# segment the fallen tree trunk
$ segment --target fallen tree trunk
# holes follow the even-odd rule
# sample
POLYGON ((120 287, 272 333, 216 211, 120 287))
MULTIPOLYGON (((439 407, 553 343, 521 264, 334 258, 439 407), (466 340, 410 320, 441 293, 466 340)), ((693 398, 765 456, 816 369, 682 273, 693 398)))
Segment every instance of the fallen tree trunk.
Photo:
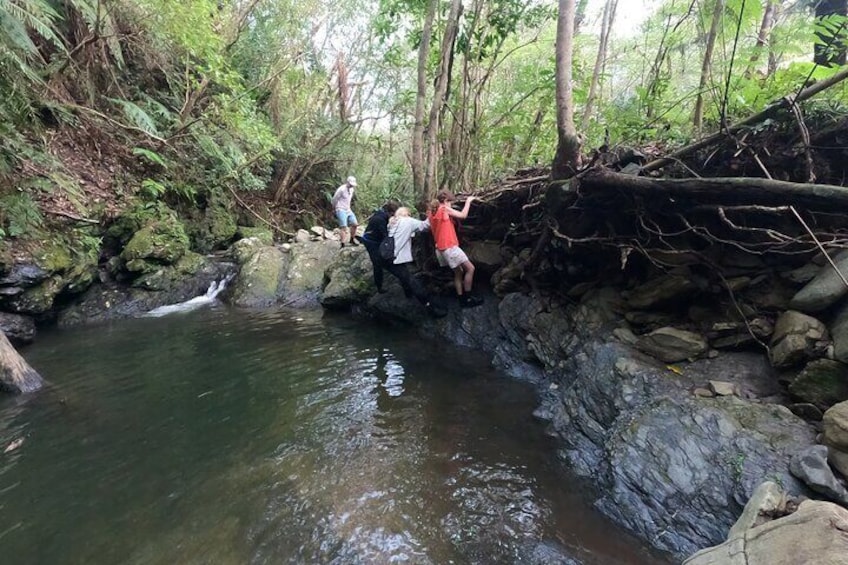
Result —
POLYGON ((633 176, 604 169, 594 169, 580 176, 577 189, 582 197, 592 197, 592 192, 612 189, 636 194, 667 195, 671 197, 691 197, 701 203, 740 203, 770 205, 800 204, 833 212, 838 210, 841 205, 848 213, 848 188, 834 185, 799 183, 761 178, 741 177, 672 179, 633 176))
POLYGON ((8 340, 3 332, 0 332, 0 390, 14 394, 34 392, 42 387, 44 382, 41 376, 21 357, 8 340))
POLYGON ((799 102, 806 100, 848 78, 848 68, 843 70, 828 78, 803 89, 795 96, 789 95, 777 101, 762 111, 705 138, 671 153, 667 157, 659 158, 644 165, 641 170, 642 173, 658 170, 681 159, 701 149, 708 147, 725 139, 730 135, 736 134, 745 128, 759 123, 772 116, 780 110, 791 107, 799 102))

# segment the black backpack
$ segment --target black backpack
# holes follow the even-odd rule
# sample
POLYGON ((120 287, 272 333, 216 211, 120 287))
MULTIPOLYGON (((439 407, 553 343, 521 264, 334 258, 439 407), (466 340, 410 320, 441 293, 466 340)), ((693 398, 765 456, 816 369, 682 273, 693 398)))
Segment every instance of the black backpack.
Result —
POLYGON ((393 236, 386 236, 381 242, 379 246, 379 254, 382 259, 388 262, 393 262, 395 258, 395 242, 393 236))

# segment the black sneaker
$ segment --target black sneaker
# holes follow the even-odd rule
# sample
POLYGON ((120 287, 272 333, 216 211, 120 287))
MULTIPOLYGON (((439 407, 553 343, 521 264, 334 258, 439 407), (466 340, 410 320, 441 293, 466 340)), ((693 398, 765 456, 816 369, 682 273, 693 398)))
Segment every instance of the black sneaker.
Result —
POLYGON ((345 243, 343 242, 341 242, 340 245, 341 248, 344 248, 345 247, 345 243))

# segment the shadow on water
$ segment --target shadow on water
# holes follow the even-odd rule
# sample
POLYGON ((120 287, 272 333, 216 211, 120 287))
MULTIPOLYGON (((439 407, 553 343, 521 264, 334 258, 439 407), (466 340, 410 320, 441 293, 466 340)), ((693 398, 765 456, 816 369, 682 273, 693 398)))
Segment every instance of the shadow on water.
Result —
POLYGON ((53 383, 47 391, 29 400, 0 400, 0 449, 20 439, 19 448, 0 454, 0 543, 16 563, 601 563, 641 564, 664 562, 595 513, 582 497, 583 487, 560 468, 552 442, 531 416, 535 400, 531 388, 498 375, 481 354, 420 340, 415 334, 343 318, 323 318, 320 312, 240 312, 217 309, 48 333, 25 352, 29 361, 53 383))

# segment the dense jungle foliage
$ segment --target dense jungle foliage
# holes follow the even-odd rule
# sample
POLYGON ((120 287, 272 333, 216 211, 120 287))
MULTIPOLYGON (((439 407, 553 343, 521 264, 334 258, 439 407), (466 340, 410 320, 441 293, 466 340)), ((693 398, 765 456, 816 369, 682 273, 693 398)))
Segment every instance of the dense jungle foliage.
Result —
MULTIPOLYGON (((555 39, 558 4, 548 0, 349 0, 341 3, 322 0, 0 0, 0 239, 5 245, 39 239, 50 224, 62 223, 61 239, 79 254, 97 256, 103 225, 136 202, 163 203, 187 217, 217 208, 238 212, 240 223, 268 223, 281 233, 329 217, 328 196, 348 173, 360 178, 358 209, 366 212, 391 194, 413 204, 419 200, 412 173, 417 135, 434 176, 426 191, 445 185, 463 193, 524 167, 550 164, 556 144, 555 39)), ((771 102, 835 72, 844 59, 845 2, 754 0, 581 0, 576 4, 573 76, 575 119, 585 151, 602 146, 637 146, 660 153, 764 108, 771 102)), ((823 124, 844 115, 847 93, 843 82, 805 105, 803 110, 823 124)))

